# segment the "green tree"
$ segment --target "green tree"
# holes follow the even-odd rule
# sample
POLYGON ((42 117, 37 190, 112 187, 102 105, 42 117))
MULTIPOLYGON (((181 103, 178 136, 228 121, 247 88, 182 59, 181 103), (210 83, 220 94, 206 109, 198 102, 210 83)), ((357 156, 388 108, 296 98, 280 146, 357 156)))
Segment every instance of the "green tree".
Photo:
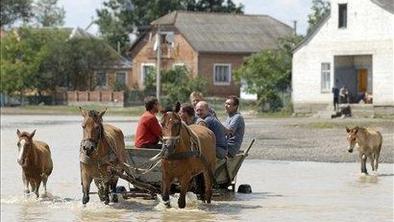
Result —
POLYGON ((18 35, 11 32, 2 39, 1 50, 1 91, 10 94, 18 94, 22 95, 24 91, 35 91, 40 95, 45 92, 51 94, 55 92, 57 86, 63 86, 73 90, 78 89, 83 90, 95 88, 94 70, 109 67, 118 56, 115 51, 111 48, 102 40, 91 38, 78 38, 68 39, 71 30, 54 28, 37 28, 23 27, 18 29, 18 35))
POLYGON ((279 41, 277 49, 265 50, 259 53, 254 54, 248 57, 243 65, 239 69, 235 70, 235 76, 236 80, 243 81, 246 85, 245 91, 249 93, 257 94, 258 98, 258 103, 262 108, 267 104, 269 104, 272 111, 277 111, 282 105, 279 95, 281 91, 285 90, 290 86, 291 78, 292 50, 297 43, 301 41, 302 37, 298 36, 289 36, 289 37, 281 39, 279 41))
MULTIPOLYGON (((192 77, 192 73, 188 72, 186 68, 180 67, 176 67, 175 69, 167 70, 161 72, 161 85, 163 94, 165 98, 162 98, 162 105, 166 106, 175 104, 177 101, 182 102, 187 102, 189 98, 190 93, 194 91, 198 91, 203 93, 207 92, 206 91, 207 80, 200 76, 192 77)), ((145 95, 155 95, 156 85, 156 70, 151 70, 147 76, 144 81, 145 89, 145 95)))
POLYGON ((44 27, 57 26, 61 26, 64 24, 65 12, 64 8, 62 7, 57 6, 57 4, 58 0, 41 0, 37 1, 33 8, 34 10, 34 17, 37 23, 44 27))
POLYGON ((241 4, 237 5, 231 0, 196 0, 186 0, 184 4, 186 5, 186 9, 189 11, 199 11, 214 12, 235 13, 242 14, 243 12, 243 7, 245 7, 241 4))
POLYGON ((308 16, 308 26, 307 33, 310 33, 313 29, 326 14, 329 13, 330 9, 330 4, 328 1, 322 0, 312 0, 312 3, 311 12, 308 16))
POLYGON ((2 70, 1 74, 2 80, 2 91, 12 95, 19 91, 21 96, 25 90, 36 90, 40 94, 44 91, 56 86, 52 80, 55 76, 47 76, 45 72, 42 69, 42 64, 53 55, 52 52, 52 48, 62 42, 67 38, 67 34, 63 29, 63 31, 55 29, 37 29, 26 27, 21 27, 13 32, 9 32, 2 40, 1 49, 1 64, 2 70))
POLYGON ((106 41, 108 41, 113 48, 117 48, 119 43, 122 52, 125 52, 130 42, 129 35, 130 33, 137 32, 138 27, 146 27, 154 20, 172 11, 177 10, 202 11, 221 12, 243 13, 243 5, 236 6, 231 0, 226 1, 222 0, 206 1, 208 0, 159 0, 155 1, 137 0, 108 0, 103 3, 104 8, 96 11, 99 19, 95 22, 98 24, 100 32, 106 41))
POLYGON ((52 59, 53 63, 49 59, 48 64, 58 63, 58 65, 53 67, 53 72, 61 71, 63 73, 64 77, 65 86, 72 90, 94 90, 97 84, 94 74, 96 70, 101 70, 111 66, 118 57, 117 53, 102 40, 93 38, 75 38, 74 39, 70 39, 62 46, 60 46, 57 50, 62 53, 55 55, 54 53, 52 59))
POLYGON ((0 27, 7 26, 9 26, 13 24, 18 20, 22 20, 26 22, 32 17, 32 0, 0 0, 1 12, 0 27))

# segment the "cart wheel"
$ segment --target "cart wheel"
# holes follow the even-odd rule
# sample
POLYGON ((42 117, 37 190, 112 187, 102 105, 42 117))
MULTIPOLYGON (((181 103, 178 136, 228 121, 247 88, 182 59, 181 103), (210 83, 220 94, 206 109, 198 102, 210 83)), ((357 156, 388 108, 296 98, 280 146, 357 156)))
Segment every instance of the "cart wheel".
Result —
POLYGON ((252 190, 250 185, 248 184, 242 184, 238 187, 238 191, 236 192, 241 193, 252 193, 252 190))

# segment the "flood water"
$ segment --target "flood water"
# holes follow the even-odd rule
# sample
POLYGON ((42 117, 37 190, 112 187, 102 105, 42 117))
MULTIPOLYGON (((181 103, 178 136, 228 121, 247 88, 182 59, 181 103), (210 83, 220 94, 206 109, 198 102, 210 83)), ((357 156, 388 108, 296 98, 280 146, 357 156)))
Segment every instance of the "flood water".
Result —
MULTIPOLYGON (((336 221, 380 221, 393 221, 393 181, 394 175, 393 164, 380 164, 378 175, 359 175, 359 163, 325 163, 257 160, 246 160, 238 173, 237 184, 251 184, 253 194, 235 194, 215 199, 212 204, 203 204, 190 192, 187 197, 187 209, 177 209, 177 197, 171 197, 172 209, 166 209, 160 200, 122 199, 117 203, 106 206, 99 201, 97 195, 91 195, 90 201, 86 206, 82 206, 79 166, 79 145, 82 134, 80 116, 48 116, 2 115, 1 120, 1 221, 8 221, 115 221, 336 221), (28 131, 37 130, 35 139, 46 141, 51 147, 54 170, 48 181, 49 197, 36 199, 34 195, 24 196, 21 169, 17 163, 16 128, 28 131)), ((104 121, 121 127, 128 141, 135 130, 136 118, 104 116, 104 121)), ((263 149, 263 147, 255 147, 252 149, 263 149)), ((121 185, 128 185, 122 181, 121 185)))

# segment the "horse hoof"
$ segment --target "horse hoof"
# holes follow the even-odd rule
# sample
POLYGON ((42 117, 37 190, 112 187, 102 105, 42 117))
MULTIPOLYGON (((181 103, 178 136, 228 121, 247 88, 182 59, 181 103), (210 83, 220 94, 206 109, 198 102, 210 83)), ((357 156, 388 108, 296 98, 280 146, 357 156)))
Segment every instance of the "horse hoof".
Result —
POLYGON ((171 208, 170 201, 165 201, 164 204, 166 207, 167 208, 171 208))
POLYGON ((88 197, 83 197, 82 202, 84 204, 88 203, 89 201, 89 197, 87 196, 88 197))
POLYGON ((106 199, 104 202, 105 205, 108 205, 109 203, 109 199, 106 199))
POLYGON ((185 208, 186 204, 186 202, 184 201, 178 201, 178 207, 181 209, 185 208))

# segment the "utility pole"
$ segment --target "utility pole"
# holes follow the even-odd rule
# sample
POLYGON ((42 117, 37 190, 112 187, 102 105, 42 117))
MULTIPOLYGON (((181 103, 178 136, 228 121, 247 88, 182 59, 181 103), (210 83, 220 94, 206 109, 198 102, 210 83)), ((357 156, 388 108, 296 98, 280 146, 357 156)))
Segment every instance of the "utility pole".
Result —
POLYGON ((156 74, 156 97, 160 102, 160 72, 161 54, 161 42, 160 29, 160 25, 158 25, 157 28, 156 38, 157 44, 157 62, 156 69, 157 67, 156 74))
POLYGON ((294 34, 297 35, 297 20, 293 20, 293 24, 294 34))

